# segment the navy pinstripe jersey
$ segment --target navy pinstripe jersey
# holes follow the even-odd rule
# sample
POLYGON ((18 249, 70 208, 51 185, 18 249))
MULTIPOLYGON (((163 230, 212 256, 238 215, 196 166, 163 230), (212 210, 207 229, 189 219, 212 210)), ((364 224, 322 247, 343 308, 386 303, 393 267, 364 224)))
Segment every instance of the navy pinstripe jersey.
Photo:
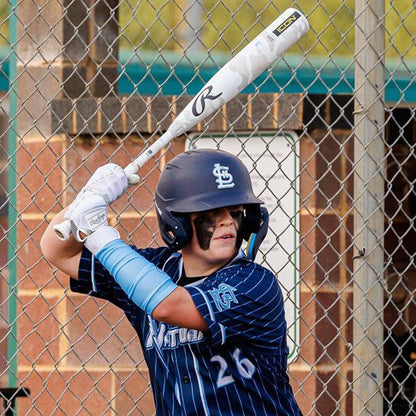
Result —
MULTIPOLYGON (((148 367, 158 416, 247 415, 275 415, 288 416, 301 414, 293 394, 286 372, 287 357, 286 332, 282 293, 275 277, 271 272, 240 254, 229 265, 207 277, 185 287, 192 297, 196 306, 208 324, 209 330, 205 332, 173 326, 156 321, 136 306, 97 260, 92 264, 90 253, 84 249, 79 268, 79 280, 71 279, 71 290, 105 299, 122 308, 139 337, 148 367)), ((171 251, 167 248, 137 250, 140 254, 166 272, 176 283, 179 279, 182 266, 180 254, 171 251)))

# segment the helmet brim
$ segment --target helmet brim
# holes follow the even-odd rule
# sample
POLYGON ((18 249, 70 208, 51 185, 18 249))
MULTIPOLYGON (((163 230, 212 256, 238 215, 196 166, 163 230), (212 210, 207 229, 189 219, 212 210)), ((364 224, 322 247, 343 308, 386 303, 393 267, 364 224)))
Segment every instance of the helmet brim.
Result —
MULTIPOLYGON (((201 212, 224 207, 230 206, 230 199, 226 192, 223 196, 220 195, 210 200, 211 194, 209 194, 205 197, 201 194, 181 200, 177 200, 174 204, 166 204, 166 209, 171 212, 184 213, 201 212)), ((260 205, 265 203, 256 197, 251 193, 242 194, 237 197, 234 197, 231 206, 242 205, 248 205, 255 204, 260 205)))

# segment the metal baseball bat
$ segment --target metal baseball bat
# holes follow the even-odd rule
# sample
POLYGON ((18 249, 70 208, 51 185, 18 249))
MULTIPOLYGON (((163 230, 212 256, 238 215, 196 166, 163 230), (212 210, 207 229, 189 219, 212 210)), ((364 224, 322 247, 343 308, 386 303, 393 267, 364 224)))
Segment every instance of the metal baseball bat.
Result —
MULTIPOLYGON (((158 152, 174 138, 181 135, 212 114, 237 95, 289 48, 295 44, 309 29, 309 24, 305 16, 299 11, 293 8, 289 8, 283 13, 228 62, 213 76, 175 119, 164 134, 124 169, 127 177, 135 173, 158 152)), ((71 231, 70 220, 65 221, 53 227, 58 238, 65 241, 69 238, 71 231)))

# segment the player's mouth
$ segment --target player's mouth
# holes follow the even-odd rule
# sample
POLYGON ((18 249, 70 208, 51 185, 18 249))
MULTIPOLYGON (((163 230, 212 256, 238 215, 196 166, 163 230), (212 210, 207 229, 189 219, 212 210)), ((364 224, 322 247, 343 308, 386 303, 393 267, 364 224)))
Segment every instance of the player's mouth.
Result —
POLYGON ((235 238, 235 234, 231 233, 228 233, 224 234, 220 236, 215 238, 215 240, 224 240, 233 239, 235 238))

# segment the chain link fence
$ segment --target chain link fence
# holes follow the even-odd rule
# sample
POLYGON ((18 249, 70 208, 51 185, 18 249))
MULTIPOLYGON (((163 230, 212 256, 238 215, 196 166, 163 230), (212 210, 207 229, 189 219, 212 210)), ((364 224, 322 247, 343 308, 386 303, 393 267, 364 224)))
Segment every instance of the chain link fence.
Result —
POLYGON ((154 188, 161 170, 173 156, 192 146, 225 148, 240 157, 252 173, 256 191, 271 213, 271 230, 260 251, 259 260, 277 274, 285 293, 290 351, 290 378, 304 416, 367 415, 416 415, 416 266, 416 190, 415 55, 416 12, 413 1, 347 0, 340 1, 192 0, 7 0, 0 4, 0 396, 3 400, 3 414, 40 415, 153 415, 154 409, 148 374, 137 338, 120 311, 106 303, 69 292, 69 279, 42 258, 38 242, 49 220, 73 198, 96 167, 110 160, 125 166, 163 132, 189 100, 223 64, 288 7, 296 7, 308 17, 311 31, 237 97, 213 116, 170 144, 140 171, 144 181, 111 206, 110 220, 127 240, 141 247, 161 245, 153 203, 154 188))

